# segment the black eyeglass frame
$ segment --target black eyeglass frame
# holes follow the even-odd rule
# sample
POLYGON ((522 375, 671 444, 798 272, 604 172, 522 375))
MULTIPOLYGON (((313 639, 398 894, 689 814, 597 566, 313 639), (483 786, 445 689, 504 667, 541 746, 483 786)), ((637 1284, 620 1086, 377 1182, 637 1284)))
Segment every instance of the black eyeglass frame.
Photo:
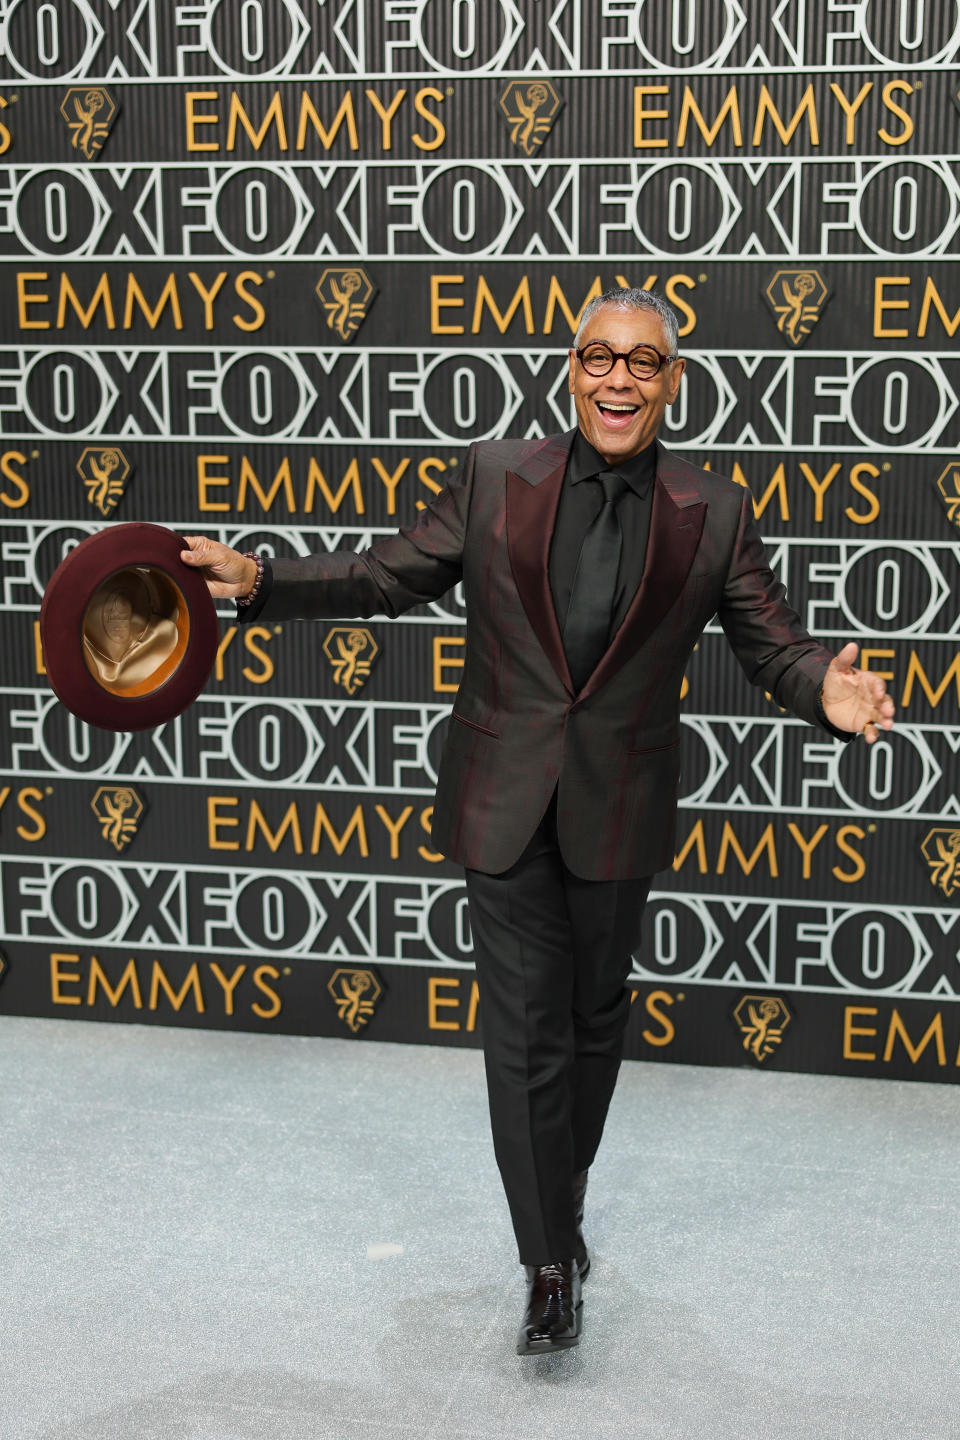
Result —
POLYGON ((624 361, 630 374, 637 379, 654 379, 666 363, 671 363, 678 358, 678 353, 664 355, 651 345, 645 344, 634 346, 630 352, 616 352, 606 341, 596 340, 575 350, 576 358, 586 372, 596 378, 601 378, 612 371, 620 359, 624 361), (587 367, 582 358, 585 351, 594 347, 602 347, 610 357, 610 363, 606 370, 598 372, 587 367), (630 364, 630 359, 639 350, 657 357, 657 367, 649 374, 637 376, 630 364))

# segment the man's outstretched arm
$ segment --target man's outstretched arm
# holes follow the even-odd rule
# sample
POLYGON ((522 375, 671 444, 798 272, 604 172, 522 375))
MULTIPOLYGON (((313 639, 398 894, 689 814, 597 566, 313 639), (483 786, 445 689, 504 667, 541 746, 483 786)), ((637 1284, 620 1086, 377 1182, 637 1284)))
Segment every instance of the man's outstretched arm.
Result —
MULTIPOLYGON (((362 552, 341 551, 267 562, 265 582, 255 602, 239 618, 252 621, 268 608, 271 619, 395 616, 415 606, 438 598, 462 578, 462 557, 474 468, 473 446, 454 480, 421 511, 416 523, 381 539, 362 552)), ((257 571, 255 561, 206 536, 186 536, 188 548, 180 553, 184 563, 200 570, 212 596, 244 601, 254 587, 257 571)))
POLYGON ((718 616, 748 680, 771 693, 776 703, 814 723, 824 723, 849 739, 861 733, 870 744, 893 725, 894 706, 881 677, 855 667, 859 646, 851 641, 835 657, 811 636, 788 601, 784 587, 771 570, 753 516, 753 502, 748 490, 742 498, 740 522, 718 616))

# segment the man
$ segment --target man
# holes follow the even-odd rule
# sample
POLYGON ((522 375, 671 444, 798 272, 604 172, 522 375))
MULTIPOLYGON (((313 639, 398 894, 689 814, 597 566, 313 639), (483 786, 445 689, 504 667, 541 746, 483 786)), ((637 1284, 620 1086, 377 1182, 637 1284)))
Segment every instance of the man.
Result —
POLYGON ((684 368, 673 310, 653 292, 608 291, 585 308, 568 363, 578 422, 576 431, 544 440, 488 442, 472 447, 456 480, 407 528, 359 553, 263 562, 200 537, 189 537, 184 561, 201 567, 213 596, 234 596, 245 618, 394 616, 463 582, 467 621, 465 661, 440 771, 432 829, 434 846, 465 867, 479 989, 494 1146, 530 1288, 517 1351, 525 1354, 577 1345, 582 1317, 581 1284, 590 1262, 581 1227, 586 1182, 616 1081, 630 1000, 626 982, 652 875, 672 863, 678 780, 679 700, 685 665, 705 625, 717 614, 747 677, 796 714, 848 739, 860 732, 871 742, 894 722, 882 680, 852 667, 858 648, 850 643, 834 659, 807 634, 766 562, 748 491, 667 453, 655 439, 667 405, 676 400, 684 368))

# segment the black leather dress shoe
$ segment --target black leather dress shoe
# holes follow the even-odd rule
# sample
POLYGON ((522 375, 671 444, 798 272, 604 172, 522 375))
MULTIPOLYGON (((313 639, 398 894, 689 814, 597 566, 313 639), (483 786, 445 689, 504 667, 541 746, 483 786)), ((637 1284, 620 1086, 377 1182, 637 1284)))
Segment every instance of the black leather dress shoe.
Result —
POLYGON ((574 1173, 573 1180, 573 1193, 577 1231, 575 1257, 577 1262, 581 1283, 586 1277, 590 1268, 590 1257, 585 1242, 582 1229, 584 1216, 585 1195, 588 1178, 588 1170, 574 1173))
POLYGON ((526 1269, 529 1285, 527 1309, 518 1335, 517 1354, 534 1354, 572 1347, 579 1344, 582 1320, 582 1304, 579 1273, 576 1259, 526 1269))

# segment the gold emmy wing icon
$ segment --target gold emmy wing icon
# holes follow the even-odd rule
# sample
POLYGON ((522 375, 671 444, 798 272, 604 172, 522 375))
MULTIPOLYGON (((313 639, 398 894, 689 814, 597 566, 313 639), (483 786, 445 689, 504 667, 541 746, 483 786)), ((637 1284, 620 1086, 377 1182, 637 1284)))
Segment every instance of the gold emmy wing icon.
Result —
POLYGON ((355 1035, 371 1019, 382 993, 382 986, 372 970, 338 968, 329 980, 327 988, 334 1001, 339 1018, 355 1035))
POLYGON ((100 786, 90 804, 100 825, 103 839, 120 852, 130 843, 137 831, 144 811, 144 802, 132 786, 100 786))
POLYGON ((323 271, 315 288, 315 293, 325 312, 327 327, 344 340, 351 340, 365 318, 376 292, 376 287, 365 271, 359 267, 328 268, 323 271))
POLYGON ((960 461, 953 461, 944 471, 936 482, 937 489, 945 505, 948 520, 960 528, 960 461))
POLYGON ((76 469, 86 488, 88 502, 106 517, 115 509, 124 494, 131 467, 124 454, 119 448, 113 446, 85 448, 77 464, 76 469))
POLYGON ((499 103, 508 125, 511 141, 527 156, 534 154, 547 137, 563 104, 561 97, 549 81, 538 78, 534 80, 520 80, 511 82, 501 95, 499 103))
POLYGON ((798 270, 778 270, 768 284, 764 294, 776 321, 777 328, 792 345, 797 346, 806 340, 820 316, 829 292, 826 284, 819 272, 812 269, 798 270))
POLYGON ((71 143, 75 150, 87 160, 95 159, 103 147, 118 111, 118 107, 108 91, 103 86, 70 88, 66 93, 60 107, 60 111, 71 133, 71 143))
POLYGON ((955 895, 960 896, 960 828, 934 828, 927 835, 921 845, 921 850, 928 865, 932 885, 947 898, 955 895))
POLYGON ((344 688, 347 694, 353 696, 363 685, 369 676, 373 662, 379 652, 379 646, 368 628, 353 626, 337 626, 329 631, 323 643, 323 650, 332 666, 334 682, 344 688))
POLYGON ((784 1031, 792 1018, 785 1004, 779 997, 768 995, 747 995, 740 1000, 733 1013, 733 1017, 743 1036, 743 1048, 761 1063, 773 1053, 782 1040, 784 1031))

